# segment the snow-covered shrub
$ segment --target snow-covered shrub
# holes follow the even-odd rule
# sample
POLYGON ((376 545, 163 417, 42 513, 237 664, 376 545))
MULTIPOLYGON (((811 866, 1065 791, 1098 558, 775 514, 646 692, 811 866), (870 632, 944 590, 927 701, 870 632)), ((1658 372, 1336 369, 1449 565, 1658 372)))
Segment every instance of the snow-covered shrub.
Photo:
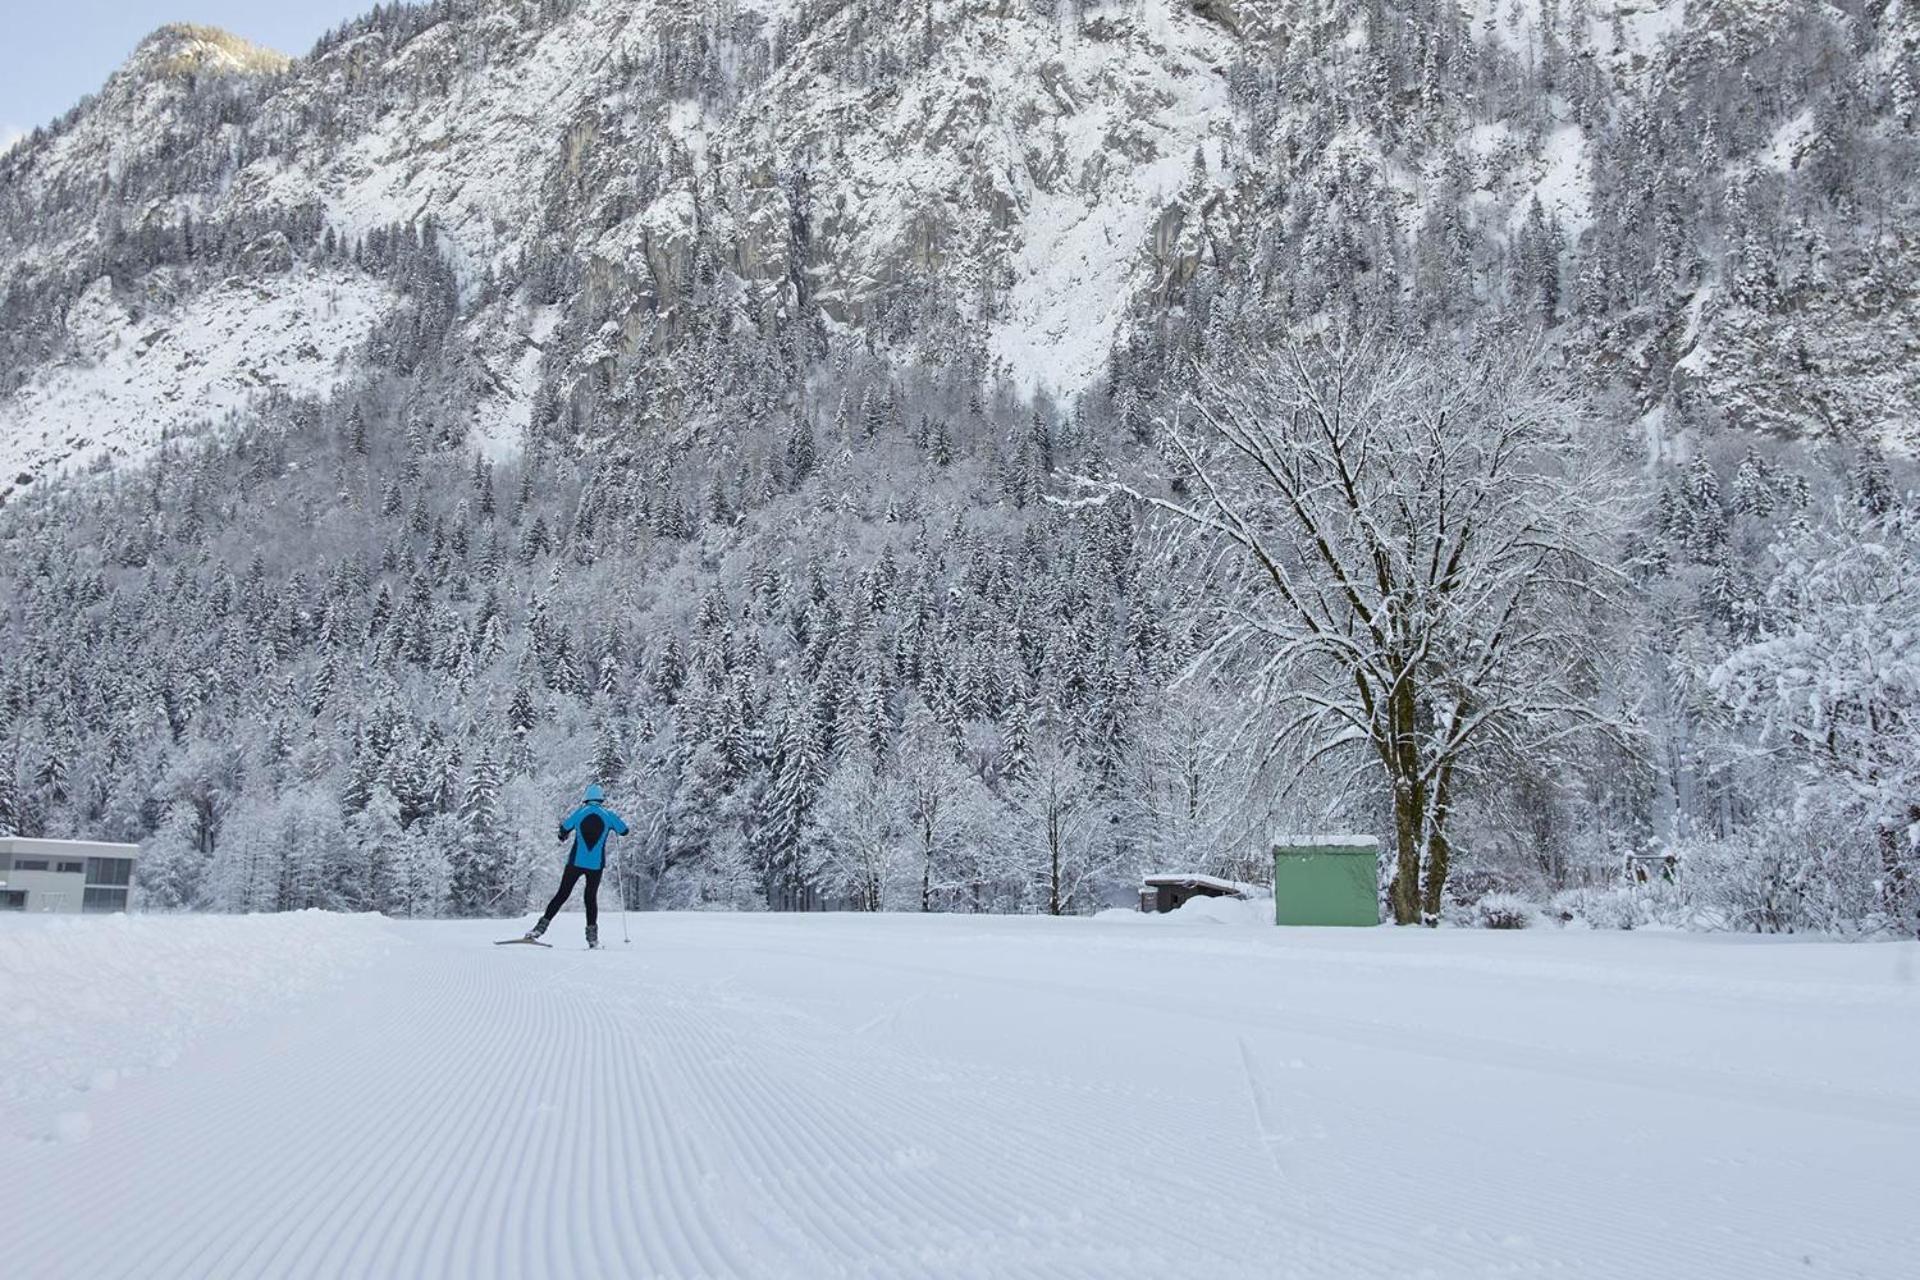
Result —
POLYGON ((1809 803, 1797 814, 1774 815, 1721 839, 1694 841, 1682 849, 1683 882, 1693 913, 1691 926, 1771 933, 1808 931, 1850 933, 1896 928, 1908 917, 1898 892, 1901 868, 1889 869, 1874 830, 1849 815, 1809 803))
POLYGON ((1742 831, 1725 838, 1693 842, 1686 850, 1687 875, 1699 923, 1707 927, 1769 933, 1790 931, 1797 917, 1801 875, 1777 844, 1756 838, 1752 832, 1742 831))
POLYGON ((1727 927, 1762 930, 1914 928, 1919 910, 1920 852, 1913 837, 1920 786, 1920 512, 1892 500, 1881 459, 1869 453, 1855 466, 1852 497, 1836 501, 1829 520, 1799 522, 1772 545, 1761 632, 1709 673, 1709 684, 1741 725, 1756 733, 1774 761, 1785 768, 1791 797, 1776 812, 1762 812, 1733 836, 1699 845, 1704 906, 1723 915, 1727 927))
POLYGON ((1514 893, 1493 893, 1482 898, 1474 905, 1473 916, 1476 927, 1500 930, 1517 930, 1531 928, 1540 921, 1540 911, 1533 903, 1514 893))
POLYGON ((1627 885, 1573 888, 1555 895, 1549 904, 1553 914, 1564 923, 1578 923, 1594 929, 1631 930, 1646 922, 1643 915, 1642 894, 1627 885))

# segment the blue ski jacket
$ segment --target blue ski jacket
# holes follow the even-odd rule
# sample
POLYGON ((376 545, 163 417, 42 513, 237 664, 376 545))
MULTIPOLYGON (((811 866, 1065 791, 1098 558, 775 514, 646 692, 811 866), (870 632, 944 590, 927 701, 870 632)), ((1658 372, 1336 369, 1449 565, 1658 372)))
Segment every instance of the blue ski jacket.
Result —
POLYGON ((560 824, 559 839, 563 841, 571 836, 574 842, 569 861, 570 865, 586 870, 598 871, 603 868, 606 839, 609 833, 623 835, 628 834, 628 827, 616 813, 596 803, 589 802, 580 806, 560 824))

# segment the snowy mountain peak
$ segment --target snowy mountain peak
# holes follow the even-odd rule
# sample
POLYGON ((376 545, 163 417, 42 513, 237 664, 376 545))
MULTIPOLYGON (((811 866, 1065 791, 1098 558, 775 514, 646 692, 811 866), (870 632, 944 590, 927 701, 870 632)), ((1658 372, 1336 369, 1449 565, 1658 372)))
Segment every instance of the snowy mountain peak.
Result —
POLYGON ((143 80, 183 78, 200 75, 272 75, 286 70, 293 61, 291 57, 214 26, 186 23, 170 23, 157 29, 142 40, 119 74, 143 80))

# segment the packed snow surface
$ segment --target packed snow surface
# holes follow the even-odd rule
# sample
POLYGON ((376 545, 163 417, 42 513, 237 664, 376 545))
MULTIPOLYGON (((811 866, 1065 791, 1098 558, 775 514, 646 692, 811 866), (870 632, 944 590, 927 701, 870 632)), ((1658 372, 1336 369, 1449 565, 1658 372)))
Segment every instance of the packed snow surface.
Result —
POLYGON ((392 933, 380 917, 307 913, 229 918, 9 916, 0 932, 0 1105, 8 1109, 10 1137, 51 1134, 65 1115, 73 1127, 95 1095, 150 1070, 172 1066, 196 1039, 265 1009, 287 1013, 302 994, 335 987, 346 972, 369 962, 392 945, 392 933))
POLYGON ((399 923, 363 917, 47 921, 0 916, 0 1018, 6 1018, 0 1204, 9 1276, 1024 1277, 1909 1276, 1919 1241, 1911 1157, 1920 1129, 1920 948, 1638 934, 1280 930, 1201 923, 1017 918, 685 915, 635 917, 633 943, 587 953, 574 914, 551 931, 556 950, 488 945, 519 923, 399 923))

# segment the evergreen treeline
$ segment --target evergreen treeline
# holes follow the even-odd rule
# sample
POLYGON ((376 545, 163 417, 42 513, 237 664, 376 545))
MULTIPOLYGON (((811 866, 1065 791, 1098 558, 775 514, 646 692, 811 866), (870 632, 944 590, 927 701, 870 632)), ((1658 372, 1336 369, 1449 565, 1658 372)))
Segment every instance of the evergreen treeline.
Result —
POLYGON ((150 841, 142 873, 152 904, 514 913, 551 862, 550 815, 585 778, 603 780, 637 821, 630 852, 636 899, 669 905, 849 903, 975 909, 1083 909, 1128 876, 1155 841, 1141 823, 1139 719, 1187 652, 1168 622, 1168 590, 1143 578, 1133 516, 1120 506, 1073 514, 1038 502, 1047 469, 1090 452, 1069 426, 1032 414, 1002 441, 989 418, 907 418, 871 387, 740 458, 669 466, 613 443, 577 454, 544 446, 497 468, 421 420, 396 431, 388 384, 344 405, 280 404, 234 435, 174 448, 144 471, 10 509, 6 749, 15 786, 0 813, 16 829, 150 841))

